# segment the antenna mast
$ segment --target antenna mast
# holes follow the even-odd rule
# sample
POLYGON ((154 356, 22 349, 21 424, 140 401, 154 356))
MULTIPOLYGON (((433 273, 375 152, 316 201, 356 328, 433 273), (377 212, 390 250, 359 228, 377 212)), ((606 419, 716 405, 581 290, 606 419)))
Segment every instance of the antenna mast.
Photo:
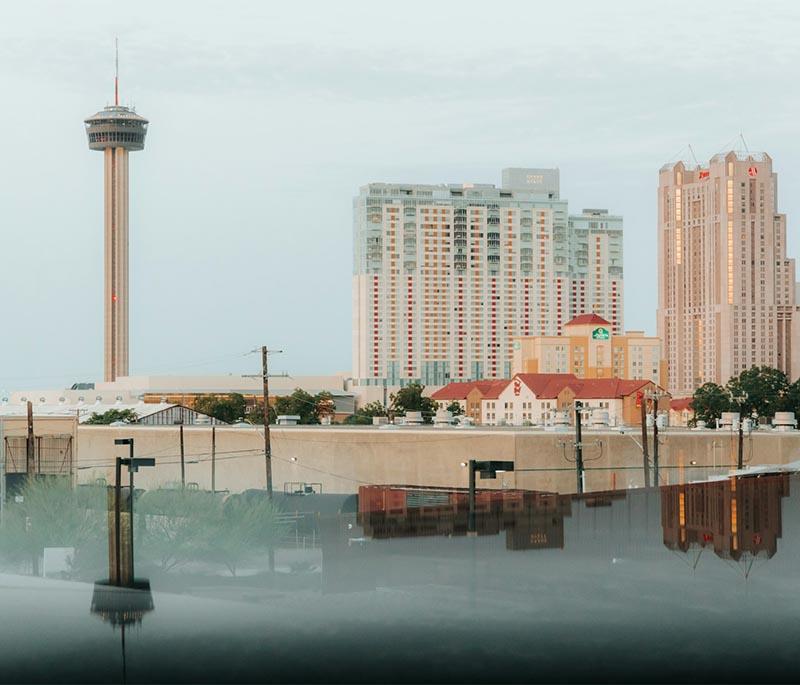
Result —
POLYGON ((114 86, 115 106, 119 105, 118 70, 119 63, 118 58, 118 36, 115 40, 115 75, 114 86))

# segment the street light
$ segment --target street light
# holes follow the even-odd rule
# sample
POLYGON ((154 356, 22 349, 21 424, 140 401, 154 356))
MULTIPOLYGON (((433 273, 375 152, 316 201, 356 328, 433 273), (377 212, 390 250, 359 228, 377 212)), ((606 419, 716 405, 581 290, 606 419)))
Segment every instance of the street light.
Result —
POLYGON ((115 556, 114 565, 113 584, 122 586, 121 551, 121 472, 123 464, 128 467, 129 477, 129 514, 130 518, 129 531, 129 584, 131 585, 135 582, 134 578, 133 517, 134 483, 134 473, 138 471, 140 467, 155 467, 155 458, 134 458, 134 438, 122 438, 113 440, 115 445, 129 445, 129 458, 116 457, 115 462, 114 542, 115 556))

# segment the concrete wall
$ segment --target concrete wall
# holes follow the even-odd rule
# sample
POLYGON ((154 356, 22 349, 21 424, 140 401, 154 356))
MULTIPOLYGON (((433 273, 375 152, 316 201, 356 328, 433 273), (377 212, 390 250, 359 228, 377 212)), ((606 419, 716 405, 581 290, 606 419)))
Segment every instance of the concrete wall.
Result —
MULTIPOLYGON (((514 460, 518 469, 538 469, 533 471, 499 474, 497 480, 478 481, 481 487, 539 489, 567 493, 576 491, 576 477, 572 461, 574 435, 529 429, 408 427, 395 429, 302 426, 272 428, 274 488, 281 491, 288 481, 320 482, 324 493, 355 493, 361 484, 398 484, 466 487, 468 471, 459 464, 471 458, 514 460)), ((137 456, 155 456, 157 468, 142 470, 135 478, 140 487, 149 488, 180 480, 179 435, 178 426, 148 427, 78 426, 78 481, 86 483, 98 477, 113 478, 113 456, 124 454, 124 448, 114 448, 114 437, 134 437, 137 456)), ((661 484, 673 484, 703 478, 712 473, 725 473, 736 460, 736 435, 727 433, 666 430, 660 433, 661 484)), ((583 441, 587 491, 641 486, 643 482, 640 434, 585 430, 583 441)), ((264 487, 263 433, 260 428, 216 427, 216 488, 234 491, 264 487)), ((745 459, 754 465, 784 463, 800 459, 800 433, 755 432, 745 443, 745 459)), ((211 469, 211 427, 189 426, 184 427, 186 480, 210 489, 211 469)))

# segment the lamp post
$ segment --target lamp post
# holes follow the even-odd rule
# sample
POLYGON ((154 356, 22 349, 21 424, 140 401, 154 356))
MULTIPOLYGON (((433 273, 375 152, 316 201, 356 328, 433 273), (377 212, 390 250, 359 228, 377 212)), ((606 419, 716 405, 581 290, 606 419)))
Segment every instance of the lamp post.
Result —
POLYGON ((123 464, 128 467, 129 477, 129 538, 128 542, 129 552, 129 584, 134 585, 134 554, 133 543, 134 527, 133 523, 134 491, 134 474, 141 467, 146 466, 150 467, 155 466, 155 458, 134 458, 134 438, 121 438, 114 441, 115 445, 129 445, 129 458, 117 457, 115 461, 114 542, 115 555, 113 580, 115 585, 122 585, 121 550, 121 472, 123 464))
POLYGON ((582 413, 583 405, 581 401, 575 401, 575 458, 577 477, 577 490, 578 494, 582 494, 584 490, 584 469, 582 447, 582 413))
POLYGON ((743 392, 732 398, 739 408, 738 433, 737 460, 737 467, 739 470, 743 469, 743 426, 744 404, 747 400, 747 393, 743 392))

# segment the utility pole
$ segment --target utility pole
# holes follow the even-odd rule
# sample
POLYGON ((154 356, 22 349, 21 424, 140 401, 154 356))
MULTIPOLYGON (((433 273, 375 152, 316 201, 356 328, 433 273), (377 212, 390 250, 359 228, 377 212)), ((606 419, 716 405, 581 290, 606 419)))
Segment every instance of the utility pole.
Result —
POLYGON ((215 482, 215 467, 216 447, 216 443, 215 424, 212 424, 211 447, 211 490, 213 495, 216 491, 215 482))
POLYGON ((652 413, 654 426, 653 427, 653 479, 655 488, 659 486, 659 452, 658 429, 658 404, 661 397, 667 396, 667 394, 662 392, 657 388, 647 393, 646 396, 652 399, 653 405, 652 413))
POLYGON ((186 480, 185 479, 185 464, 184 441, 184 430, 183 421, 181 420, 179 428, 180 440, 180 453, 181 475, 181 487, 185 489, 186 480))
POLYGON ((34 441, 33 416, 32 402, 27 400, 27 424, 26 447, 26 474, 28 479, 34 478, 35 470, 34 441))
POLYGON ((576 400, 575 405, 575 419, 576 423, 575 442, 575 458, 577 474, 577 490, 578 494, 582 494, 584 490, 584 468, 582 450, 582 417, 581 413, 582 407, 582 402, 576 400))
POLYGON ((269 351, 265 345, 261 347, 262 363, 263 397, 264 427, 264 443, 266 478, 266 487, 269 499, 273 498, 273 485, 271 455, 271 444, 270 435, 269 418, 268 358, 269 351))
POLYGON ((643 392, 640 403, 641 409, 642 448, 643 459, 644 485, 646 489, 650 487, 650 480, 649 457, 648 450, 647 423, 647 403, 643 392))
MULTIPOLYGON (((268 358, 269 354, 278 353, 282 353, 282 350, 269 350, 266 345, 260 348, 262 360, 262 372, 260 376, 262 380, 263 410, 264 432, 264 446, 266 478, 266 487, 269 499, 273 498, 273 487, 271 453, 270 428, 269 405, 269 391, 268 380, 270 376, 268 370, 268 358)), ((279 377, 286 377, 289 375, 285 373, 276 375, 279 377)), ((248 375, 244 377, 254 378, 259 376, 253 375, 248 375)), ((259 352, 258 347, 252 352, 259 352)))
POLYGON ((658 402, 659 398, 657 393, 654 393, 653 398, 653 420, 654 424, 653 429, 653 463, 654 483, 657 488, 659 484, 659 454, 658 431, 658 425, 657 421, 658 417, 658 402))

